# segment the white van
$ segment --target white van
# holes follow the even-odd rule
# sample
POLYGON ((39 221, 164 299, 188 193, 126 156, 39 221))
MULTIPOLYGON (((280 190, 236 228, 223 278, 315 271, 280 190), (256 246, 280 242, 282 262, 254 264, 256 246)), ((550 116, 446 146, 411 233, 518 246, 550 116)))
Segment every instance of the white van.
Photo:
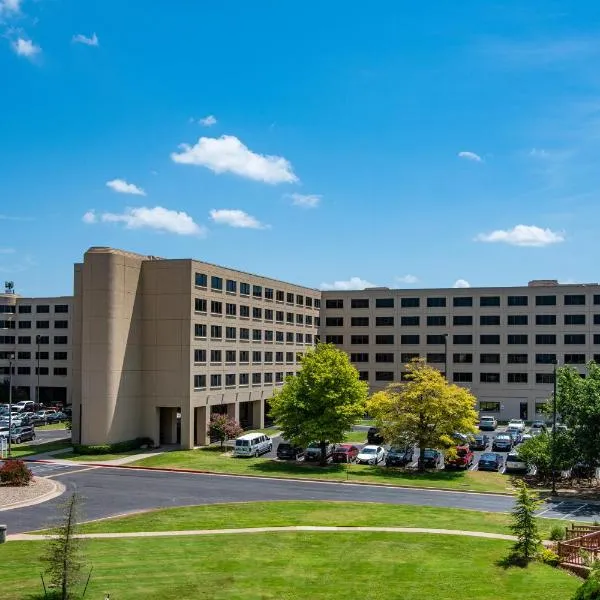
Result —
POLYGON ((261 433, 250 433, 239 437, 235 441, 234 452, 234 456, 243 456, 248 457, 252 456, 257 457, 260 455, 271 451, 273 446, 271 438, 261 433))

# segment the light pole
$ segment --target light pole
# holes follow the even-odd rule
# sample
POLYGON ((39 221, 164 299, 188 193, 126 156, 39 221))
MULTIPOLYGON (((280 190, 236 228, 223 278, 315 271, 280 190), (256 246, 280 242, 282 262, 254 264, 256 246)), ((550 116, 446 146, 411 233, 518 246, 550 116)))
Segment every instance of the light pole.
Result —
POLYGON ((40 383, 40 335, 36 335, 36 340, 37 350, 36 354, 37 364, 36 373, 37 377, 36 396, 36 410, 39 410, 40 383))
POLYGON ((12 390, 13 384, 12 378, 15 356, 14 352, 9 355, 9 417, 8 440, 8 457, 10 458, 12 454, 12 390))
POLYGON ((551 468, 552 486, 551 491, 552 495, 556 495, 556 433, 557 403, 557 369, 558 361, 554 358, 553 365, 553 419, 551 445, 551 468))

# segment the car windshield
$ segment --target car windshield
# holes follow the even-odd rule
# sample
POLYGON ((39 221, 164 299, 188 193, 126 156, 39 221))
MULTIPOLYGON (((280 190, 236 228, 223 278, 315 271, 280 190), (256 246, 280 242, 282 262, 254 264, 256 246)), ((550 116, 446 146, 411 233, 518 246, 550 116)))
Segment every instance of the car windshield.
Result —
POLYGON ((376 452, 376 449, 374 448, 367 448, 369 447, 365 448, 362 451, 363 454, 372 454, 376 452))
POLYGON ((520 461, 518 454, 514 453, 510 453, 507 458, 507 461, 517 462, 520 461))
POLYGON ((391 447, 389 451, 390 453, 401 454, 405 453, 405 451, 403 448, 397 447, 391 447))
POLYGON ((236 440, 236 446, 240 447, 245 446, 249 446, 250 444, 251 443, 247 440, 236 440))
POLYGON ((425 450, 424 455, 425 458, 431 458, 435 456, 435 451, 433 450, 425 450))
POLYGON ((496 456, 495 455, 490 453, 486 453, 481 456, 481 460, 486 461, 494 461, 496 460, 496 456))
POLYGON ((312 442, 308 447, 310 449, 318 449, 320 448, 320 444, 316 442, 312 442))
POLYGON ((280 445, 279 443, 278 449, 283 450, 287 450, 291 448, 291 445, 287 443, 281 443, 280 445))
POLYGON ((468 452, 464 449, 458 449, 457 451, 457 455, 460 457, 464 457, 467 453, 468 452))
POLYGON ((501 434, 496 437, 497 442, 498 441, 508 441, 510 440, 510 436, 509 435, 501 434))

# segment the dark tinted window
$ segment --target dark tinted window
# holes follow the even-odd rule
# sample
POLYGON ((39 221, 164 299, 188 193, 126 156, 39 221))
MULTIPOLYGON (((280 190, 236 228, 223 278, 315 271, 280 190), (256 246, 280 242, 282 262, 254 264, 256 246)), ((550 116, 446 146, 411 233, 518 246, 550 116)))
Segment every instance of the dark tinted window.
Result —
POLYGON ((378 298, 380 299, 376 299, 375 304, 376 308, 393 308, 394 306, 394 299, 392 298, 378 298))
POLYGON ((351 299, 351 308, 359 309, 360 308, 369 308, 369 299, 365 298, 366 299, 351 299))
POLYGON ((536 325, 556 325, 556 315, 536 315, 536 325))
POLYGON ((480 299, 480 306, 484 307, 488 307, 492 306, 495 307, 500 306, 500 297, 496 296, 482 296, 480 299))
POLYGON ((528 296, 508 296, 507 301, 508 306, 527 306, 528 304, 528 296))
POLYGON ((445 326, 446 324, 446 316, 440 316, 430 315, 432 316, 427 316, 427 326, 445 326))
POLYGON ((539 295, 541 296, 536 296, 536 305, 539 306, 555 306, 556 304, 556 296, 552 295, 539 295))
POLYGON ((564 304, 568 306, 569 305, 585 305, 585 295, 581 294, 568 294, 564 296, 564 304))
POLYGON ((472 297, 454 297, 453 300, 453 306, 456 307, 470 307, 473 305, 473 301, 472 297))
POLYGON ((480 315, 480 325, 485 326, 496 326, 500 325, 500 316, 498 315, 480 315))
POLYGON ((528 324, 528 315, 507 315, 507 325, 511 326, 523 326, 528 324))
POLYGON ((428 297, 427 300, 427 307, 446 307, 447 303, 446 298, 444 297, 428 297))
POLYGON ((470 315, 457 315, 453 316, 453 325, 458 326, 471 326, 473 323, 473 317, 470 315))

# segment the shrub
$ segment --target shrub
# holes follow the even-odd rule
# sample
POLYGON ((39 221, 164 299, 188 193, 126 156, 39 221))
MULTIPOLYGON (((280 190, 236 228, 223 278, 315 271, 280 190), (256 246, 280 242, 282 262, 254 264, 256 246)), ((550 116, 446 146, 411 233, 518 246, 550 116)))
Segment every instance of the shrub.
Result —
POLYGON ((208 433, 210 437, 219 441, 222 447, 225 441, 229 439, 235 438, 242 434, 243 430, 238 423, 227 415, 217 414, 210 415, 211 416, 208 428, 208 433))
POLYGON ((542 562, 551 566, 558 566, 560 563, 560 557, 554 551, 547 548, 541 548, 538 554, 538 559, 542 562))
POLYGON ((592 575, 578 588, 572 600, 600 600, 600 582, 596 576, 592 575))
POLYGON ((31 471, 22 460, 10 459, 5 461, 0 470, 0 483, 10 486, 28 486, 34 476, 31 471))
POLYGON ((135 439, 111 444, 97 445, 83 445, 77 444, 73 446, 73 453, 78 454, 101 455, 106 454, 127 452, 141 448, 143 446, 153 446, 154 444, 152 439, 145 437, 141 437, 135 439))
POLYGON ((551 528, 549 535, 549 539, 553 541, 559 541, 564 540, 565 536, 565 531, 564 527, 563 527, 556 525, 551 528))

